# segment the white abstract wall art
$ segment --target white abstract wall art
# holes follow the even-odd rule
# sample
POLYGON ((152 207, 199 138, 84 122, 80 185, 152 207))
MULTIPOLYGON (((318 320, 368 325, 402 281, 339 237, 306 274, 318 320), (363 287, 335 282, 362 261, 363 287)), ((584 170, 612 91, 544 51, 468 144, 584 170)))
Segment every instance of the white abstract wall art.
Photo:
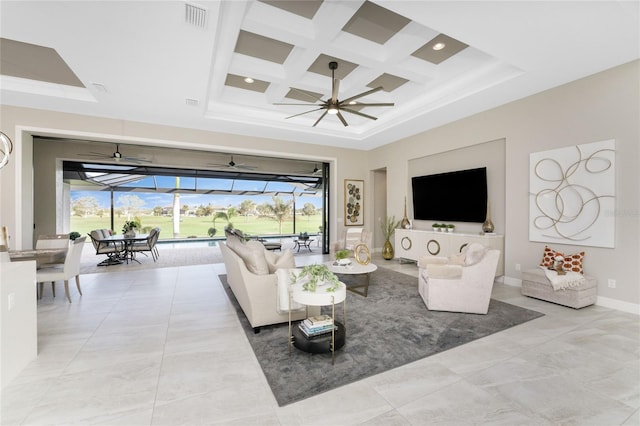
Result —
POLYGON ((597 142, 573 146, 530 154, 530 195, 529 240, 533 241, 598 247, 615 248, 615 215, 613 214, 615 206, 615 140, 597 142))

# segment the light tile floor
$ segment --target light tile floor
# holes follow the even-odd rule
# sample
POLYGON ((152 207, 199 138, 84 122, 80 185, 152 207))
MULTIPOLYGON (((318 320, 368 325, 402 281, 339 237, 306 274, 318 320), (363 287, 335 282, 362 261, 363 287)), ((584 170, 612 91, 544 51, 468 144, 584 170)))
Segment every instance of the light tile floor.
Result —
MULTIPOLYGON (((225 273, 223 264, 219 264, 89 274, 82 276, 83 297, 72 291, 73 304, 68 304, 63 296, 52 299, 49 288, 38 305, 39 357, 2 391, 1 425, 95 424, 120 425, 228 424, 233 425, 433 425, 499 424, 514 425, 640 425, 640 322, 637 316, 594 306, 579 311, 520 296, 519 288, 495 284, 493 297, 545 313, 544 317, 405 366, 284 407, 278 407, 216 274, 225 273)), ((417 276, 416 265, 373 259, 382 266, 417 276)), ((298 256, 298 265, 323 260, 322 256, 298 256)))

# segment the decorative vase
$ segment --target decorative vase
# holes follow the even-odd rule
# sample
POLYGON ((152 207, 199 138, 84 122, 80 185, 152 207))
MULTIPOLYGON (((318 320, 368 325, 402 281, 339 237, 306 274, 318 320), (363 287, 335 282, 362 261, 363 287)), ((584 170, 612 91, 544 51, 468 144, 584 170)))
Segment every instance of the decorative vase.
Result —
POLYGON ((402 229, 409 229, 410 227, 410 222, 408 218, 407 217, 406 202, 406 198, 405 196, 404 203, 404 215, 400 225, 402 229))
POLYGON ((482 226, 482 228, 483 232, 488 233, 492 233, 494 230, 494 225, 491 220, 490 211, 490 207, 488 199, 487 201, 487 206, 486 219, 482 226))
POLYGON ((384 243, 382 251, 382 256, 385 260, 389 260, 393 259, 394 255, 394 250, 392 245, 388 239, 384 243))

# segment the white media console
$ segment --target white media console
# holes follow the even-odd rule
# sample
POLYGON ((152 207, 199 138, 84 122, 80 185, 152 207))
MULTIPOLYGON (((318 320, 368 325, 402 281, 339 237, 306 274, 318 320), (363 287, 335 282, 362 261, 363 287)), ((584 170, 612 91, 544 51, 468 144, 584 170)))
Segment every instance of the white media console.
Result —
POLYGON ((459 253, 467 245, 474 242, 481 244, 488 247, 500 250, 500 258, 495 275, 500 276, 504 275, 504 236, 495 234, 470 234, 442 232, 438 232, 423 230, 418 230, 396 229, 395 234, 394 245, 395 257, 416 261, 421 257, 425 255, 449 257, 448 256, 459 253))

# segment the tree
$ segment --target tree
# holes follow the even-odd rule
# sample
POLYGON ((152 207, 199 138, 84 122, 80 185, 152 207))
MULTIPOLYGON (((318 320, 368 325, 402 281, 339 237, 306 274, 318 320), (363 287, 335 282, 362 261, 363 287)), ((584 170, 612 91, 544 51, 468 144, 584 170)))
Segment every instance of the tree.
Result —
POLYGON ((99 209, 99 205, 97 199, 91 196, 85 196, 72 201, 71 205, 71 209, 76 216, 83 217, 87 216, 87 215, 96 213, 99 209))
POLYGON ((210 203, 206 206, 204 206, 203 211, 203 215, 205 216, 209 216, 213 215, 213 208, 211 204, 210 203))
POLYGON ((307 220, 309 221, 311 216, 315 215, 316 213, 316 207, 311 203, 305 203, 301 212, 304 216, 307 216, 307 220))
POLYGON ((214 229, 215 228, 216 220, 217 220, 221 219, 226 221, 228 226, 232 227, 233 225, 231 222, 232 217, 236 216, 237 212, 235 208, 231 206, 226 210, 228 211, 222 211, 216 212, 213 218, 214 229))
POLYGON ((163 212, 163 208, 161 206, 157 206, 153 208, 153 215, 156 216, 161 216, 163 212))
MULTIPOLYGON (((172 219, 173 227, 173 237, 177 239, 180 235, 180 194, 176 191, 173 195, 173 221, 172 219)), ((176 177, 175 182, 176 190, 180 189, 180 177, 176 177)))
POLYGON ((262 216, 270 218, 278 222, 279 234, 282 235, 282 225, 284 221, 290 217, 293 201, 291 200, 284 202, 281 198, 276 196, 272 196, 272 204, 266 203, 261 205, 264 214, 261 214, 262 216))
POLYGON ((132 216, 136 216, 145 203, 141 198, 136 195, 129 194, 119 196, 117 202, 123 208, 123 214, 127 216, 128 221, 132 216))
POLYGON ((242 201, 237 211, 238 214, 245 217, 245 223, 247 222, 249 214, 254 212, 256 204, 252 200, 248 199, 242 201))

